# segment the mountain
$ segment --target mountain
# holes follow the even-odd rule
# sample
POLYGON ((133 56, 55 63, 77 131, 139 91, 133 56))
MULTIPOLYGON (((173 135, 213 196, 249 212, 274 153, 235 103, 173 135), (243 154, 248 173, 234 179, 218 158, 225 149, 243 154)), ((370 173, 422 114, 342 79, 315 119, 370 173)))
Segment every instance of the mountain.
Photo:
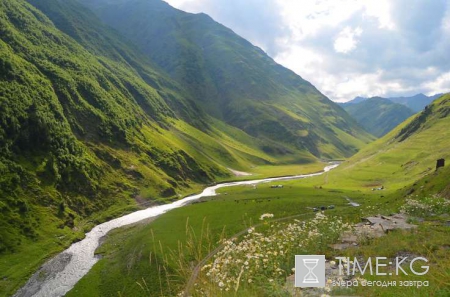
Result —
POLYGON ((175 199, 181 194, 194 191, 198 186, 229 175, 228 168, 248 168, 256 164, 273 164, 281 161, 310 162, 315 160, 311 153, 273 142, 262 141, 207 115, 181 86, 137 51, 123 38, 104 24, 92 13, 74 1, 32 0, 28 1, 2 1, 0 13, 1 30, 0 39, 0 162, 2 207, 0 253, 20 250, 28 240, 42 240, 60 228, 63 245, 84 233, 72 233, 71 229, 88 217, 98 221, 137 208, 137 201, 151 201, 175 199), (263 147, 268 151, 282 151, 283 155, 271 155, 263 152, 263 147))
MULTIPOLYGON (((421 111, 434 100, 442 96, 444 94, 438 94, 430 96, 427 96, 421 93, 410 97, 391 97, 389 98, 375 97, 372 98, 380 98, 389 100, 395 103, 404 105, 412 110, 416 113, 421 111)), ((339 104, 342 106, 350 104, 359 103, 368 99, 364 97, 357 97, 352 100, 348 102, 339 104)))
POLYGON ((112 29, 78 1, 40 0, 5 0, 0 3, 0 204, 2 215, 0 219, 1 292, 12 292, 30 271, 38 267, 46 257, 57 252, 79 238, 97 223, 154 203, 165 203, 198 190, 206 184, 231 177, 229 167, 239 170, 248 170, 257 165, 316 162, 320 158, 341 158, 351 155, 371 139, 341 108, 327 99, 310 84, 286 69, 278 65, 261 51, 204 15, 184 14, 161 2, 141 2, 163 7, 164 12, 153 11, 154 19, 141 14, 144 29, 150 20, 162 30, 158 39, 153 30, 144 38, 167 59, 167 65, 131 42, 133 35, 112 29), (211 52, 199 50, 196 38, 176 40, 188 30, 194 35, 207 33, 209 25, 217 36, 210 40, 211 52), (177 23, 172 14, 183 21, 183 31, 176 32, 177 23), (178 48, 184 55, 173 54, 178 48))
POLYGON ((356 186, 366 188, 382 185, 391 189, 398 189, 409 183, 411 184, 427 175, 431 176, 436 167, 436 160, 443 158, 447 160, 447 167, 450 159, 450 132, 448 128, 450 124, 450 94, 446 94, 437 99, 423 111, 410 118, 383 137, 367 146, 355 155, 346 161, 337 169, 329 174, 337 177, 330 176, 330 181, 345 181, 356 186))
POLYGON ((351 155, 365 142, 370 139, 343 110, 323 95, 312 85, 291 71, 276 63, 260 49, 204 14, 191 14, 175 9, 161 0, 144 1, 140 0, 111 1, 105 0, 86 1, 81 2, 93 10, 105 22, 136 44, 145 55, 168 73, 171 77, 184 86, 208 114, 244 131, 250 135, 266 141, 270 143, 274 141, 308 151, 317 156, 328 158, 351 155))
POLYGON ((362 102, 368 99, 368 98, 358 96, 356 97, 352 100, 348 102, 343 103, 339 103, 340 106, 341 104, 341 106, 345 104, 354 104, 362 102))
POLYGON ((443 95, 444 94, 438 94, 431 96, 427 96, 423 94, 418 94, 411 97, 396 97, 390 98, 388 99, 396 103, 402 104, 410 108, 414 111, 417 112, 422 111, 425 107, 426 106, 436 99, 443 95))
POLYGON ((414 111, 404 105, 394 103, 390 100, 377 97, 373 97, 359 102, 360 103, 343 104, 342 107, 363 127, 372 134, 378 137, 382 137, 408 118, 414 114, 414 111))
MULTIPOLYGON (((189 145, 188 138, 174 142, 177 133, 183 135, 183 129, 201 132, 193 126, 206 126, 204 118, 195 105, 186 98, 176 83, 160 75, 141 61, 143 67, 137 70, 131 66, 133 56, 126 53, 127 48, 103 49, 107 54, 96 55, 59 30, 43 13, 24 1, 2 1, 0 13, 1 32, 0 49, 0 111, 1 115, 0 136, 0 158, 2 210, 0 252, 17 251, 26 239, 36 240, 46 236, 41 231, 47 227, 69 231, 76 220, 104 213, 108 208, 113 213, 136 204, 132 197, 146 189, 148 198, 175 196, 175 190, 186 189, 189 183, 202 183, 212 181, 215 175, 226 175, 224 168, 204 158, 198 158, 182 148, 189 145)), ((67 2, 47 1, 48 7, 55 5, 64 6, 67 2)), ((222 148, 225 157, 233 157, 222 148)), ((92 26, 77 24, 87 29, 92 26)))

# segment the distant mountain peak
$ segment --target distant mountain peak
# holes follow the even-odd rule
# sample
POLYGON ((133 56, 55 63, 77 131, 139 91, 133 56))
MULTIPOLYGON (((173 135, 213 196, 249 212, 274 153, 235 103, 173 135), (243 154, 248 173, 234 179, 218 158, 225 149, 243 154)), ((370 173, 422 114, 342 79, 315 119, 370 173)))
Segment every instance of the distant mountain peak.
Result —
POLYGON ((357 96, 352 100, 340 105, 356 104, 372 98, 379 98, 389 100, 395 103, 401 104, 406 106, 411 109, 415 112, 418 112, 424 109, 428 105, 436 99, 444 95, 440 93, 430 96, 428 96, 422 93, 419 93, 412 96, 386 97, 388 98, 377 96, 371 97, 367 97, 357 96))
POLYGON ((384 136, 398 125, 415 113, 413 110, 404 105, 392 102, 388 99, 380 97, 371 97, 357 103, 343 104, 341 106, 361 125, 369 132, 378 137, 384 136))

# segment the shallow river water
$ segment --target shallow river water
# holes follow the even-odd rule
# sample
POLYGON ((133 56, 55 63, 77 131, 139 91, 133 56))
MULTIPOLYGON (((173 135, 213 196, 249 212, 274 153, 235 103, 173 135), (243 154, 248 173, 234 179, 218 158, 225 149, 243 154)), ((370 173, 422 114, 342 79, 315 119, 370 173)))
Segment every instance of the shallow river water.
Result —
POLYGON ((336 168, 339 164, 332 164, 324 168, 324 171, 317 173, 284 177, 269 178, 260 180, 242 181, 233 182, 218 184, 204 189, 201 194, 193 195, 177 201, 170 204, 162 205, 134 212, 129 214, 98 225, 89 232, 84 239, 71 245, 70 247, 43 265, 14 296, 32 296, 53 297, 62 296, 72 289, 81 278, 88 273, 95 263, 99 260, 95 255, 95 251, 99 245, 99 240, 111 230, 117 228, 160 215, 170 210, 181 207, 196 199, 207 196, 216 196, 216 190, 221 188, 240 185, 250 185, 276 181, 298 179, 317 176, 336 168))

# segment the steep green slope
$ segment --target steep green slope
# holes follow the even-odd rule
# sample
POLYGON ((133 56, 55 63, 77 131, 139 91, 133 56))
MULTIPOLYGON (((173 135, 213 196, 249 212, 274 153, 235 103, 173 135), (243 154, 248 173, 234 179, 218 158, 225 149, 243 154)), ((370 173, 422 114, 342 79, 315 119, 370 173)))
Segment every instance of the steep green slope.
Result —
MULTIPOLYGON (((96 27, 104 34, 97 38, 91 29, 100 24, 85 18, 77 18, 68 14, 82 8, 69 1, 45 1, 46 12, 55 19, 54 23, 41 12, 25 2, 8 0, 0 3, 0 206, 2 213, 0 220, 0 254, 7 255, 2 260, 2 282, 15 282, 14 277, 39 264, 42 258, 68 244, 96 222, 136 208, 137 202, 145 204, 147 200, 176 199, 181 194, 194 191, 202 184, 228 176, 227 166, 239 169, 261 164, 272 164, 281 160, 314 161, 312 155, 291 150, 281 158, 262 152, 263 143, 239 130, 209 117, 198 108, 178 84, 156 70, 105 27, 96 27), (67 28, 77 24, 72 38, 58 29, 55 24, 67 28)), ((289 150, 281 145, 274 145, 274 149, 289 150)), ((45 2, 29 1, 37 5, 45 2)))
MULTIPOLYGON (((142 54, 129 45, 129 42, 105 25, 90 11, 75 1, 39 0, 28 0, 28 2, 45 14, 54 24, 57 29, 65 33, 71 37, 92 54, 105 60, 102 65, 112 68, 111 71, 115 72, 114 66, 119 68, 124 67, 143 80, 147 84, 157 90, 160 95, 178 116, 182 117, 184 121, 188 121, 193 124, 199 127, 206 125, 204 121, 196 121, 204 117, 197 114, 201 111, 194 105, 189 103, 189 99, 181 88, 163 72, 158 69, 142 54)), ((142 105, 140 106, 150 114, 156 112, 149 107, 142 105)), ((138 96, 140 94, 136 93, 132 95, 138 96)))
POLYGON ((386 99, 378 97, 374 97, 358 103, 350 104, 343 104, 342 107, 367 131, 378 137, 384 136, 398 125, 414 114, 412 110, 403 105, 394 103, 386 99))
POLYGON ((411 185, 405 188, 402 192, 403 196, 408 197, 419 197, 421 198, 437 196, 448 199, 450 199, 450 167, 447 162, 447 166, 440 168, 434 172, 425 176, 422 178, 416 181, 411 185))
MULTIPOLYGON (((351 155, 366 142, 371 139, 344 111, 325 97, 313 86, 291 71, 277 64, 261 50, 204 14, 193 15, 177 10, 160 0, 143 1, 139 0, 117 1, 95 0, 97 1, 81 1, 93 9, 102 19, 131 40, 153 61, 165 70, 188 90, 209 114, 269 143, 275 142, 282 143, 308 151, 319 157, 336 158, 351 155)), ((269 153, 272 148, 265 148, 269 153)))
POLYGON ((331 173, 328 182, 334 186, 338 185, 369 189, 383 185, 392 189, 397 189, 409 184, 435 171, 436 160, 441 158, 450 159, 450 129, 450 95, 446 94, 436 100, 423 111, 407 120, 382 138, 367 146, 354 156, 345 162, 336 170, 331 173))

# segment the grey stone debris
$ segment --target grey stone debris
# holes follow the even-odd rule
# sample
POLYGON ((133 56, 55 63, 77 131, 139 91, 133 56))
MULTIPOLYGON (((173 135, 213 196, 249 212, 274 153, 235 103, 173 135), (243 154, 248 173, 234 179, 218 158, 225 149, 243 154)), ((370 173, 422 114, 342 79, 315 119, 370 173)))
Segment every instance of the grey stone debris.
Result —
POLYGON ((361 240, 376 238, 383 236, 387 233, 397 229, 406 230, 410 230, 418 227, 415 225, 407 223, 407 216, 403 214, 396 214, 389 216, 378 215, 376 216, 363 218, 361 222, 353 226, 353 230, 345 232, 341 237, 340 243, 337 243, 331 246, 337 250, 341 250, 353 246, 358 245, 361 240))

